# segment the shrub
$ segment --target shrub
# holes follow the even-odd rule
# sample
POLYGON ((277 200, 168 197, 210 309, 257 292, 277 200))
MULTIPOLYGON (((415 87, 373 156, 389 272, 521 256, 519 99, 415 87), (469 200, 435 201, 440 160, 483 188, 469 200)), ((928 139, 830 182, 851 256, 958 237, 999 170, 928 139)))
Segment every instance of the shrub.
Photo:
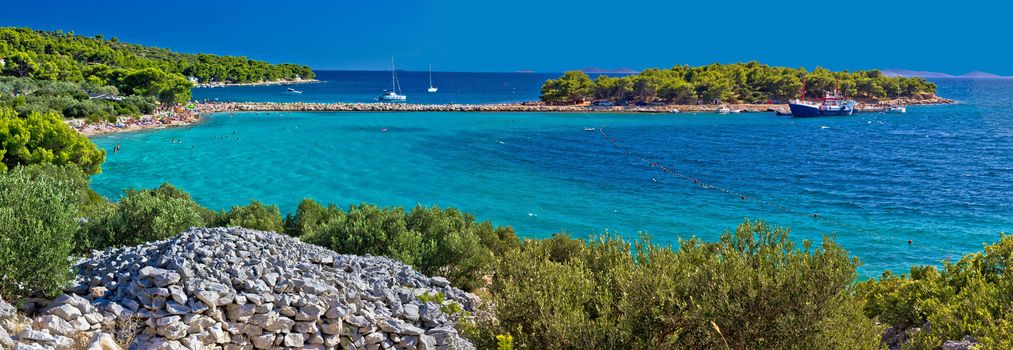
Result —
POLYGON ((78 250, 84 252, 93 249, 100 249, 117 246, 132 245, 169 238, 193 226, 205 226, 217 222, 216 214, 194 202, 188 194, 168 184, 163 184, 158 189, 138 190, 128 190, 123 198, 112 208, 101 210, 99 214, 91 218, 78 238, 78 250))
POLYGON ((47 163, 59 165, 71 164, 79 167, 88 175, 101 172, 101 164, 105 158, 105 151, 97 148, 91 141, 68 126, 55 112, 45 113, 31 113, 25 118, 18 117, 16 112, 10 108, 0 107, 0 171, 19 165, 47 163))
POLYGON ((61 291, 71 277, 69 255, 73 247, 73 237, 78 225, 75 220, 78 204, 84 199, 83 187, 87 178, 75 167, 59 167, 51 165, 34 165, 27 167, 17 167, 6 173, 0 173, 0 297, 7 300, 17 300, 24 297, 44 295, 51 296, 61 291))
POLYGON ((1013 236, 1003 235, 997 243, 985 246, 983 252, 967 254, 957 263, 944 262, 941 270, 931 266, 913 266, 908 274, 896 275, 887 271, 878 280, 872 279, 858 285, 859 296, 866 301, 864 310, 866 315, 902 331, 913 331, 908 346, 914 349, 934 349, 947 340, 958 340, 970 335, 982 342, 985 348, 1004 349, 1013 348, 1013 289, 1013 278, 1008 269, 1013 259, 1013 236))
MULTIPOLYGON (((304 238, 309 242, 327 247, 340 253, 355 254, 388 255, 395 237, 407 231, 406 225, 404 221, 404 211, 400 208, 382 208, 372 205, 362 204, 350 207, 342 220, 334 222, 320 229, 318 233, 304 238)), ((411 264, 410 260, 404 262, 411 264)))
POLYGON ((457 287, 467 289, 475 288, 481 285, 481 276, 491 274, 496 255, 519 246, 516 236, 510 228, 494 227, 488 222, 476 222, 473 216, 454 209, 442 209, 435 207, 417 207, 407 213, 401 208, 382 208, 371 205, 352 206, 344 215, 332 214, 327 210, 323 210, 307 203, 302 213, 296 215, 306 227, 312 228, 313 234, 303 234, 303 240, 327 247, 340 253, 382 255, 403 261, 425 274, 445 276, 457 287))
POLYGON ((857 262, 847 256, 845 251, 828 239, 816 250, 807 242, 800 249, 787 239, 788 231, 748 220, 734 232, 724 234, 718 242, 705 243, 695 239, 681 242, 678 250, 655 245, 645 236, 630 243, 615 237, 604 236, 588 241, 576 240, 564 235, 541 241, 526 241, 520 249, 508 253, 496 266, 496 274, 490 293, 498 322, 482 321, 471 334, 478 344, 494 348, 496 340, 488 335, 510 334, 517 349, 650 348, 723 348, 746 349, 783 348, 876 348, 879 342, 878 330, 861 312, 861 304, 854 299, 851 288, 857 262))
POLYGON ((300 203, 294 215, 290 214, 285 217, 285 233, 296 237, 305 236, 311 236, 316 234, 319 228, 341 220, 343 219, 344 212, 332 204, 326 207, 311 199, 303 199, 300 203))
POLYGON ((257 200, 252 200, 250 204, 246 206, 233 206, 229 212, 223 216, 219 226, 238 226, 246 228, 264 231, 283 232, 284 230, 283 223, 279 208, 276 206, 267 206, 257 200))

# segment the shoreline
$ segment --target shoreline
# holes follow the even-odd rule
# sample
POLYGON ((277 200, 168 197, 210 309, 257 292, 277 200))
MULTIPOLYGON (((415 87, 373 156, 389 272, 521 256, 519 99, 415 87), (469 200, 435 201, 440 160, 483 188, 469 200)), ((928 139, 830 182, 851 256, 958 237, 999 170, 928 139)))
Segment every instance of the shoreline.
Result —
POLYGON ((267 81, 244 83, 223 83, 219 82, 213 83, 204 83, 194 84, 193 88, 208 88, 229 87, 252 86, 270 86, 294 84, 299 84, 318 83, 322 81, 315 79, 294 79, 292 80, 285 80, 267 81))
POLYGON ((200 123, 207 115, 220 112, 229 112, 232 104, 228 103, 194 103, 194 108, 188 109, 177 106, 160 110, 154 113, 135 117, 120 117, 115 124, 105 121, 97 123, 90 123, 81 119, 74 119, 64 121, 81 134, 87 137, 99 136, 109 134, 162 129, 194 125, 200 123))
MULTIPOLYGON (((676 111, 694 113, 716 112, 718 108, 726 107, 735 113, 788 112, 788 104, 719 104, 690 105, 676 104, 645 106, 591 106, 587 104, 579 105, 549 105, 539 102, 493 104, 416 104, 394 103, 363 103, 359 102, 345 103, 270 102, 236 102, 231 111, 240 112, 294 112, 298 111, 347 112, 549 112, 572 113, 669 113, 676 111)), ((882 112, 888 104, 917 105, 944 105, 958 103, 952 100, 937 97, 932 99, 916 100, 887 100, 874 104, 860 102, 856 108, 857 113, 882 112)))
MULTIPOLYGON (((187 109, 177 106, 139 117, 122 117, 115 123, 103 122, 91 124, 79 119, 70 120, 66 122, 83 135, 90 137, 108 134, 161 129, 199 124, 207 116, 214 113, 257 112, 497 112, 590 113, 646 113, 651 114, 664 113, 668 114, 683 113, 716 113, 718 108, 727 108, 733 113, 763 113, 788 112, 788 104, 743 104, 695 105, 617 106, 562 105, 548 105, 538 102, 494 104, 429 104, 373 103, 354 102, 346 103, 268 102, 208 102, 206 103, 193 103, 194 107, 187 109)), ((939 97, 929 99, 915 100, 902 99, 878 101, 874 104, 859 102, 855 113, 870 113, 883 112, 887 104, 901 104, 909 106, 922 105, 943 105, 959 103, 956 101, 939 97)))

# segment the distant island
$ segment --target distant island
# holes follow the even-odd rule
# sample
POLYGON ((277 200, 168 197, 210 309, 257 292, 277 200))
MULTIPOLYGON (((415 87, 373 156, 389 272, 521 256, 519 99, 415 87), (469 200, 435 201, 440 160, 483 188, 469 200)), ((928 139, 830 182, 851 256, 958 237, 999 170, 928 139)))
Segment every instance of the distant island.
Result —
POLYGON ((679 65, 666 69, 651 68, 632 75, 613 77, 602 75, 592 80, 585 71, 571 71, 556 79, 547 80, 542 87, 540 99, 548 104, 580 104, 592 100, 633 103, 697 105, 706 104, 781 104, 789 100, 802 97, 804 85, 805 97, 822 97, 825 92, 837 89, 847 96, 873 103, 888 100, 902 99, 907 103, 918 103, 924 101, 937 102, 936 85, 922 78, 914 77, 891 77, 878 70, 847 72, 834 72, 818 67, 811 72, 800 68, 776 67, 754 62, 731 64, 714 64, 695 67, 679 65))
POLYGON ((920 71, 901 69, 887 69, 882 71, 884 75, 892 77, 910 77, 933 78, 960 78, 983 79, 1013 79, 1013 76, 1002 76, 991 73, 979 71, 975 71, 959 75, 952 75, 944 73, 925 71, 920 71))

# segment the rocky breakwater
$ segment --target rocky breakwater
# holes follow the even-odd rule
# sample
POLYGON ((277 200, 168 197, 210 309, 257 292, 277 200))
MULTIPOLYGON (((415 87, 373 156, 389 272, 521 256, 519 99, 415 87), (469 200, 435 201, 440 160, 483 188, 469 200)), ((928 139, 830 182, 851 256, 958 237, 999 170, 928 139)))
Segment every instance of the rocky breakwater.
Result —
POLYGON ((141 349, 469 349, 475 348, 455 331, 454 323, 464 313, 448 314, 455 310, 474 310, 479 298, 450 286, 445 278, 424 276, 402 263, 383 257, 341 255, 280 234, 236 228, 194 228, 169 240, 97 252, 77 264, 78 276, 68 294, 53 301, 36 317, 32 325, 7 338, 22 349, 67 348, 75 335, 91 345, 116 340, 126 347, 141 349), (439 292, 445 297, 443 304, 428 300, 439 292))
MULTIPOLYGON (((249 112, 285 112, 308 111, 333 112, 546 112, 579 113, 594 112, 617 113, 669 113, 675 110, 683 112, 715 112, 721 105, 669 105, 647 106, 610 106, 568 105, 548 105, 541 103, 500 104, 416 104, 394 103, 311 103, 295 102, 289 103, 267 102, 243 102, 230 105, 230 111, 249 112)), ((759 112, 782 109, 787 110, 786 105, 748 104, 722 105, 740 112, 759 112)))
POLYGON ((284 112, 307 111, 334 112, 587 112, 589 108, 582 106, 551 106, 539 104, 417 104, 395 103, 314 103, 294 102, 288 103, 266 102, 244 102, 231 105, 231 111, 250 112, 270 112, 275 111, 284 112))

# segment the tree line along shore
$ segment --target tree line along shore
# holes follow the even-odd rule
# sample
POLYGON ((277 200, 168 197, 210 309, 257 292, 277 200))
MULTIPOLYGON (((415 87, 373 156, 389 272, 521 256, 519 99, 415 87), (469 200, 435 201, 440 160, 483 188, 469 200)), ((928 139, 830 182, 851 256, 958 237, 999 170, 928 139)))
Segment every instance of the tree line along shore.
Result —
MULTIPOLYGON (((599 349, 658 348, 801 349, 920 349, 1013 348, 1012 275, 1006 272, 1013 252, 1013 237, 997 235, 995 242, 957 260, 863 280, 857 277, 859 262, 829 236, 818 242, 792 240, 789 229, 751 220, 730 227, 717 241, 687 239, 670 246, 655 243, 648 237, 556 234, 546 239, 520 239, 542 233, 514 231, 452 208, 330 204, 304 199, 295 211, 283 215, 277 206, 257 201, 223 210, 207 209, 170 183, 151 189, 128 189, 119 200, 104 198, 90 188, 89 177, 101 172, 106 153, 65 121, 68 116, 99 121, 149 114, 154 118, 196 118, 205 113, 264 109, 365 108, 429 108, 409 105, 347 104, 188 104, 189 84, 175 85, 187 67, 219 67, 236 82, 255 81, 268 73, 242 75, 265 67, 245 59, 196 56, 64 33, 2 28, 0 50, 5 60, 2 73, 17 90, 0 90, 0 278, 0 299, 13 303, 17 310, 0 301, 0 347, 10 347, 13 340, 51 349, 106 330, 122 336, 113 340, 126 347, 138 338, 162 344, 251 345, 297 348, 312 341, 362 345, 430 349, 415 326, 444 335, 458 333, 481 349, 599 349), (362 287, 380 294, 344 294, 347 310, 321 321, 322 310, 291 291, 352 288, 338 284, 322 286, 286 275, 273 280, 284 285, 273 303, 266 294, 237 292, 252 286, 247 269, 229 268, 228 264, 246 265, 257 258, 237 246, 284 252, 295 244, 323 260, 329 252, 394 258, 431 277, 414 279, 427 288, 459 288, 478 296, 400 293, 406 286, 362 287), (233 284, 190 283, 184 263, 165 255, 123 263, 162 248, 193 247, 194 240, 202 242, 188 255, 213 268, 205 271, 233 284), (402 308, 399 320, 377 330, 362 311, 363 301, 385 300, 402 308), (111 261, 125 278, 88 272, 73 261, 111 261), (128 296, 144 302, 128 314, 107 303, 128 296), (82 289, 110 315, 99 314, 70 295, 82 289), (293 238, 233 229, 188 230, 192 227, 236 227, 280 233, 293 238), (197 320, 192 339, 181 319, 197 320), (409 305, 428 305, 416 321, 409 305), (91 74, 93 66, 107 66, 111 75, 91 74), (249 326, 254 318, 271 324, 265 328, 249 326), (237 254, 219 257, 207 252, 230 251, 237 254), (111 112, 95 118, 91 107, 111 112), (105 98, 90 96, 103 87, 105 98), (273 246, 263 240, 289 242, 273 246), (54 308, 31 308, 49 303, 54 308)), ((284 266, 333 274, 357 268, 379 274, 395 264, 363 258, 342 270, 320 270, 313 262, 291 262, 284 266)), ((589 112, 590 107, 589 106, 503 105, 497 108, 544 108, 555 111, 589 112)), ((925 94, 897 97, 924 100, 925 94)), ((209 72, 200 79, 221 76, 209 72)), ((720 102, 741 102, 738 97, 720 102)))
POLYGON ((153 113, 159 108, 168 109, 177 104, 185 104, 190 101, 192 86, 218 86, 236 84, 263 84, 314 81, 315 75, 308 66, 289 64, 273 64, 244 57, 178 53, 167 49, 124 43, 114 37, 109 38, 99 35, 88 37, 60 31, 38 31, 25 28, 0 27, 0 105, 9 106, 23 116, 33 113, 53 113, 68 118, 86 119, 92 122, 105 121, 115 123, 119 117, 136 117, 153 113))
POLYGON ((694 67, 686 65, 678 65, 668 69, 651 68, 633 75, 617 76, 600 75, 593 80, 583 71, 568 71, 559 78, 547 80, 542 86, 540 100, 552 104, 579 104, 591 100, 616 102, 622 104, 644 103, 683 104, 681 105, 734 103, 743 104, 786 103, 790 100, 807 97, 811 99, 820 98, 835 89, 847 97, 870 101, 901 99, 912 101, 936 99, 936 85, 922 78, 890 77, 877 70, 832 72, 819 66, 811 72, 803 68, 774 67, 756 62, 729 64, 716 64, 694 67))

